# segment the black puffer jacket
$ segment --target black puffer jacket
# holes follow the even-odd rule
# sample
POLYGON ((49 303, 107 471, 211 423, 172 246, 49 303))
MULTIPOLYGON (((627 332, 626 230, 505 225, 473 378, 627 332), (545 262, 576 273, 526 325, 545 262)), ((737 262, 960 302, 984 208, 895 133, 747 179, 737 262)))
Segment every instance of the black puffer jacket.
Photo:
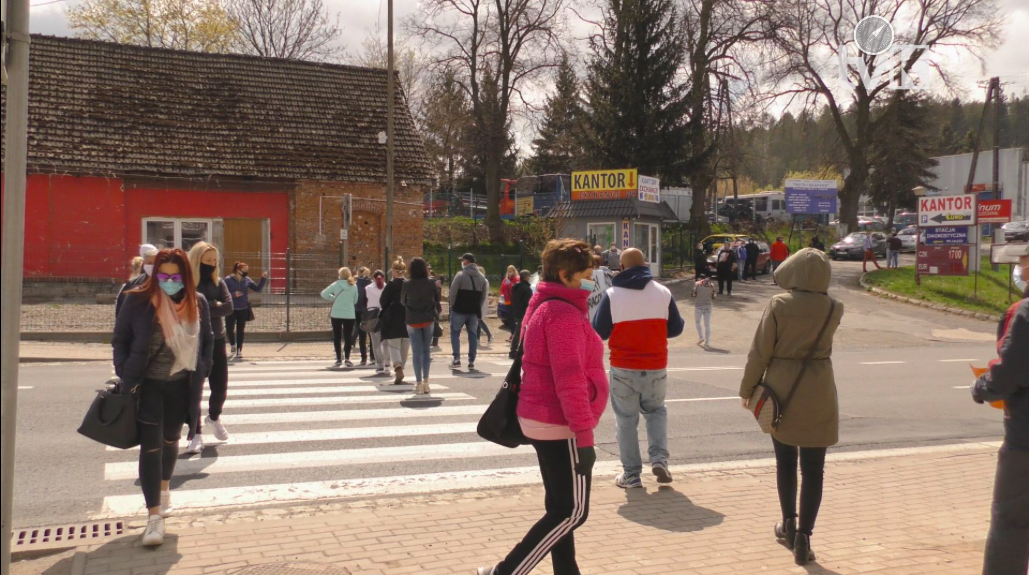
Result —
POLYGON ((405 283, 404 279, 395 278, 386 285, 381 296, 380 303, 382 310, 380 317, 387 320, 381 327, 382 340, 408 338, 405 307, 402 302, 403 287, 405 283))
MULTIPOLYGON (((116 375, 131 387, 143 383, 150 356, 150 347, 153 330, 157 327, 156 312, 146 295, 141 293, 128 293, 117 318, 112 342, 114 363, 116 375)), ((198 294, 198 308, 200 319, 200 341, 197 366, 190 380, 190 393, 189 416, 185 423, 189 424, 191 435, 195 434, 198 423, 203 384, 211 372, 213 361, 214 335, 212 328, 208 302, 202 294, 198 294)))
POLYGON ((429 279, 413 279, 403 283, 401 299, 406 313, 405 321, 407 325, 435 322, 437 318, 437 307, 440 303, 439 294, 434 281, 429 279))
POLYGON ((976 381, 973 387, 973 397, 978 401, 1005 401, 1005 445, 1012 449, 1029 450, 1029 296, 1010 308, 1001 321, 998 331, 998 359, 991 362, 990 369, 976 381))

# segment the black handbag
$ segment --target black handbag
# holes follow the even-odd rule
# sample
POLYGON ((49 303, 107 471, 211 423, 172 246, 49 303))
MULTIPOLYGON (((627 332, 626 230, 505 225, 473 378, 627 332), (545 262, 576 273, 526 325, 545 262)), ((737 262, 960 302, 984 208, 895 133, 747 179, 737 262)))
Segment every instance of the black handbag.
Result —
MULTIPOLYGON (((524 337, 520 342, 511 367, 499 391, 479 421, 477 428, 478 435, 486 440, 512 449, 530 443, 522 431, 517 414, 518 399, 522 380, 522 358, 524 351, 524 337)), ((541 302, 540 306, 547 301, 561 298, 550 298, 541 302)))
POLYGON ((380 323, 379 316, 379 309, 371 309, 361 312, 360 325, 360 329, 369 334, 378 332, 380 323))
POLYGON ((105 389, 99 390, 78 430, 80 434, 102 444, 121 449, 128 449, 140 445, 137 423, 137 386, 130 389, 124 382, 117 381, 105 389))

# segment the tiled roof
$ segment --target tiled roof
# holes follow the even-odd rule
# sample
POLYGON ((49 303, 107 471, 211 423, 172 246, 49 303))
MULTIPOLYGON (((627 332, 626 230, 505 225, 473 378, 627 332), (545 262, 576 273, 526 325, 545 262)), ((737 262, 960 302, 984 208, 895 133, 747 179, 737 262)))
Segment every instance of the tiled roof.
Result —
MULTIPOLYGON (((33 35, 30 50, 29 171, 180 177, 241 177, 384 182, 386 147, 378 143, 378 132, 386 130, 386 74, 384 70, 249 56, 198 53, 33 35)), ((430 178, 428 157, 399 87, 396 98, 396 179, 423 183, 430 178)))
POLYGON ((622 218, 658 218, 662 220, 677 220, 676 213, 664 202, 657 203, 641 201, 634 198, 614 200, 590 200, 566 202, 555 205, 547 216, 553 218, 597 218, 601 217, 622 218))

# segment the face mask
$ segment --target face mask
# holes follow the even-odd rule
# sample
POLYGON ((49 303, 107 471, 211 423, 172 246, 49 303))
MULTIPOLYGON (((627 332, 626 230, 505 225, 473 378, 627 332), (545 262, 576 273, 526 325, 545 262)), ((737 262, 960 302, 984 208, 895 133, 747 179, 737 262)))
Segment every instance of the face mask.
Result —
POLYGON ((215 271, 215 266, 205 264, 201 264, 200 269, 201 279, 209 279, 215 271))
POLYGON ((1019 265, 1014 267, 1013 272, 1013 282, 1018 290, 1024 292, 1029 284, 1024 278, 1025 276, 1025 269, 1019 265))
POLYGON ((241 277, 245 278, 248 277, 249 272, 247 271, 240 271, 241 277))
POLYGON ((596 284, 593 280, 581 279, 580 289, 590 292, 594 290, 596 284))
POLYGON ((160 287, 167 295, 172 296, 176 295, 184 289, 184 284, 180 281, 175 281, 170 280, 166 281, 159 282, 160 287))
POLYGON ((147 276, 153 276, 153 272, 154 266, 153 264, 146 264, 142 267, 144 271, 147 276))

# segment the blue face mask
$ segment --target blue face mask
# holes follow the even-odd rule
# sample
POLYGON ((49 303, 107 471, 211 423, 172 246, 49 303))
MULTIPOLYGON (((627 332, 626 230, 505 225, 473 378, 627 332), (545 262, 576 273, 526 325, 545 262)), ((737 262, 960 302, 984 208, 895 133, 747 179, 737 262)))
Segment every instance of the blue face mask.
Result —
POLYGON ((168 280, 170 281, 163 281, 159 283, 160 288, 164 291, 167 295, 172 296, 176 295, 184 289, 184 284, 181 282, 174 281, 168 280))
POLYGON ((594 290, 595 286, 595 282, 591 280, 581 279, 580 289, 590 292, 594 290))

